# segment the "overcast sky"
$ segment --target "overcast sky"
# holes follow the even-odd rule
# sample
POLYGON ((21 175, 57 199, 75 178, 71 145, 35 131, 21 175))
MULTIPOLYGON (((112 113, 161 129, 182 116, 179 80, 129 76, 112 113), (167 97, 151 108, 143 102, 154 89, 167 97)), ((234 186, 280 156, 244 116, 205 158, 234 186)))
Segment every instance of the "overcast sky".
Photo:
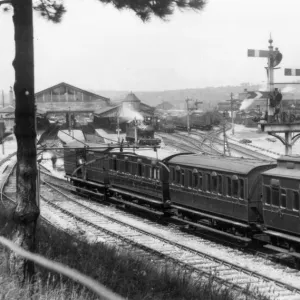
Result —
MULTIPOLYGON (((265 58, 247 58, 247 49, 267 49, 270 31, 275 45, 283 53, 282 69, 275 71, 275 81, 292 81, 300 78, 283 77, 283 67, 300 68, 300 0, 209 0, 203 12, 186 11, 182 12, 177 11, 166 23, 154 17, 146 25, 131 11, 118 11, 110 5, 104 5, 96 0, 65 0, 67 11, 61 24, 53 24, 34 14, 35 30, 35 66, 36 92, 63 81, 83 89, 104 90, 121 90, 144 91, 165 90, 227 85, 238 85, 243 82, 259 84, 266 80, 266 73, 264 67, 267 63, 265 58)), ((14 71, 11 64, 14 56, 12 13, 0 13, 0 35, 1 39, 0 62, 0 89, 7 91, 14 81, 14 71)))

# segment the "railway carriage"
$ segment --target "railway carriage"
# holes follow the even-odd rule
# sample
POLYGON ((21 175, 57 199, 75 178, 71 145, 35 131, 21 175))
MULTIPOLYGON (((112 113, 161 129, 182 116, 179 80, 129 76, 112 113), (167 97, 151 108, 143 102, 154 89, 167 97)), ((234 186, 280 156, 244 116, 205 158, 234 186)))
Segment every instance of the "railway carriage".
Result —
POLYGON ((95 144, 87 143, 83 149, 81 142, 73 142, 65 145, 64 154, 66 176, 76 186, 78 191, 85 192, 89 190, 109 196, 109 200, 142 209, 161 216, 166 213, 176 219, 184 217, 181 221, 207 230, 209 225, 211 231, 221 233, 226 236, 248 243, 253 239, 258 240, 275 250, 286 249, 299 260, 300 256, 300 157, 289 157, 285 156, 278 159, 278 165, 274 162, 186 153, 167 151, 163 149, 149 149, 115 148, 102 144, 95 144))
POLYGON ((168 206, 170 202, 169 189, 169 170, 165 163, 168 158, 180 154, 178 153, 158 149, 154 152, 153 149, 142 149, 140 150, 119 152, 115 151, 111 151, 109 155, 109 175, 111 188, 110 191, 123 194, 126 198, 126 190, 128 198, 143 202, 150 205, 162 207, 168 206))
POLYGON ((75 141, 64 146, 64 160, 66 177, 69 178, 72 183, 77 186, 84 186, 88 185, 86 181, 88 181, 96 183, 100 183, 100 185, 108 183, 108 158, 107 153, 112 149, 105 144, 85 143, 86 147, 83 148, 83 143, 75 141))
POLYGON ((233 228, 241 230, 245 232, 258 223, 262 223, 263 219, 261 199, 261 172, 276 167, 274 163, 236 158, 232 159, 223 157, 213 157, 197 154, 192 155, 183 155, 172 158, 169 162, 170 174, 170 194, 172 201, 176 207, 183 215, 187 215, 198 221, 203 220, 209 221, 211 225, 216 225, 224 229, 233 228))
POLYGON ((300 157, 281 156, 278 160, 278 164, 276 168, 262 173, 263 187, 263 212, 266 229, 265 233, 271 237, 272 244, 285 247, 292 250, 296 250, 300 253, 300 198, 299 194, 300 188, 300 157))

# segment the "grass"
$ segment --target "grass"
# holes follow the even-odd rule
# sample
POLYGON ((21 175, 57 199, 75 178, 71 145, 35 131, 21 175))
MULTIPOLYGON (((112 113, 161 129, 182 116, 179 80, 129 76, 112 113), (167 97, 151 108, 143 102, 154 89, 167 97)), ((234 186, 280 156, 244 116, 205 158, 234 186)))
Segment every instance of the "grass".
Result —
MULTIPOLYGON (((127 299, 136 300, 214 300, 232 300, 237 298, 230 291, 216 286, 213 282, 213 278, 208 281, 194 280, 189 272, 185 272, 170 265, 161 265, 157 268, 157 263, 126 250, 122 251, 113 247, 100 243, 92 245, 79 240, 40 222, 37 232, 38 247, 37 252, 50 259, 61 262, 86 274, 100 282, 110 289, 127 299)), ((44 269, 37 267, 37 278, 32 299, 80 299, 91 300, 98 299, 94 294, 78 284, 57 274, 51 273, 44 269)), ((6 273, 6 260, 3 249, 0 248, 0 300, 9 299, 30 299, 30 289, 28 285, 21 287, 6 273)), ((0 206, 0 235, 5 224, 9 224, 10 214, 0 206)), ((9 234, 10 226, 6 226, 2 233, 9 234)))

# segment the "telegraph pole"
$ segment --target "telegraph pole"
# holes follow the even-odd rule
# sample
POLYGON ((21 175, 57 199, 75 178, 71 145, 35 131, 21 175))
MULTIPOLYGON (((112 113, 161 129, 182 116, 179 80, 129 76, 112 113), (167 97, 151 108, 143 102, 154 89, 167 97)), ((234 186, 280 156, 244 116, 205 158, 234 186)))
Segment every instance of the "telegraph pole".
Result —
POLYGON ((116 128, 117 134, 117 138, 119 144, 120 142, 120 130, 121 132, 119 121, 119 112, 117 112, 117 130, 116 128))
POLYGON ((2 101, 3 109, 5 105, 4 100, 4 91, 2 89, 2 101))
POLYGON ((230 97, 231 95, 231 110, 232 124, 232 135, 234 135, 234 122, 233 107, 233 93, 231 93, 230 97))
POLYGON ((231 110, 231 114, 232 128, 232 135, 234 135, 234 117, 233 113, 234 105, 233 93, 231 93, 230 96, 230 100, 226 100, 226 101, 230 101, 231 110))
MULTIPOLYGON (((272 59, 273 47, 272 43, 274 43, 270 35, 269 44, 270 44, 268 48, 269 48, 268 65, 268 81, 270 95, 273 92, 274 88, 274 69, 272 59)), ((271 122, 272 121, 272 117, 274 114, 275 109, 270 105, 270 101, 267 97, 267 122, 271 122)))
POLYGON ((189 134, 190 132, 190 120, 189 107, 189 103, 190 99, 188 98, 184 101, 186 101, 187 109, 187 130, 189 134))

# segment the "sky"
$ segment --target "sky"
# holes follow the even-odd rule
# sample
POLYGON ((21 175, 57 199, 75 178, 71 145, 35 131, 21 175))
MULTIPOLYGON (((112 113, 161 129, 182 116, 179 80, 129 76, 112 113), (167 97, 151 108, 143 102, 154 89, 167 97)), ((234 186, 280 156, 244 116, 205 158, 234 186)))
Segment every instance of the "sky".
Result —
MULTIPOLYGON (((150 22, 144 23, 132 12, 128 10, 118 11, 110 5, 105 5, 96 0, 64 0, 67 10, 60 24, 53 24, 34 13, 35 70, 35 89, 38 91, 63 81, 83 89, 94 90, 158 91, 215 86, 237 85, 247 82, 254 84, 263 84, 267 81, 265 68, 267 64, 266 58, 247 58, 247 49, 267 50, 269 35, 272 34, 274 48, 278 47, 283 55, 283 59, 280 65, 281 69, 275 71, 275 82, 290 82, 300 78, 284 76, 283 68, 300 68, 300 25, 299 18, 300 0, 208 0, 205 9, 200 12, 176 10, 166 23, 154 16, 150 22)), ((0 90, 7 92, 14 81, 14 71, 12 64, 14 49, 12 13, 0 13, 0 90)))

